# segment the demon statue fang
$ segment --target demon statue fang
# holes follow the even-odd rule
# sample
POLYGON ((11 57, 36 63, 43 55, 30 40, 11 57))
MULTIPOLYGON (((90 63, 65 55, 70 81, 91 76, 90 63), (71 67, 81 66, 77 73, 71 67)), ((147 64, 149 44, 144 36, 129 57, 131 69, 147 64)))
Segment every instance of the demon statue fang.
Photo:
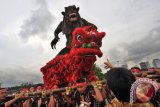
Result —
POLYGON ((83 26, 85 27, 80 27, 75 29, 73 32, 72 46, 70 52, 65 54, 66 55, 58 55, 50 61, 43 67, 41 69, 42 74, 43 72, 44 85, 46 89, 53 89, 59 87, 64 87, 64 84, 71 85, 75 85, 77 80, 81 78, 82 77, 89 81, 95 80, 97 79, 92 68, 96 60, 96 54, 98 57, 102 57, 102 53, 100 49, 100 48, 102 44, 102 39, 105 35, 105 32, 98 32, 94 27, 90 26, 83 26))
POLYGON ((96 29, 96 26, 91 23, 90 23, 84 19, 80 17, 79 11, 79 7, 77 7, 74 5, 66 7, 65 8, 65 12, 62 12, 63 17, 63 21, 60 22, 54 33, 55 38, 51 41, 51 45, 52 49, 55 48, 56 48, 56 44, 59 40, 59 36, 58 35, 61 31, 64 35, 65 34, 67 40, 66 45, 66 47, 60 51, 58 55, 65 55, 63 54, 68 53, 70 52, 70 48, 72 45, 72 34, 73 30, 77 27, 89 26, 90 25, 94 26, 96 29))

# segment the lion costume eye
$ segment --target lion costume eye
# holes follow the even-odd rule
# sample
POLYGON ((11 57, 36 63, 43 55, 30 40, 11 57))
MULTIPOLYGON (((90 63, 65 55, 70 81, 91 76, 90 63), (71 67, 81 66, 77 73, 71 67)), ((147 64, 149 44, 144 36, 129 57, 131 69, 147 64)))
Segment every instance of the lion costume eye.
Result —
POLYGON ((77 41, 81 42, 83 39, 81 35, 77 34, 77 41))

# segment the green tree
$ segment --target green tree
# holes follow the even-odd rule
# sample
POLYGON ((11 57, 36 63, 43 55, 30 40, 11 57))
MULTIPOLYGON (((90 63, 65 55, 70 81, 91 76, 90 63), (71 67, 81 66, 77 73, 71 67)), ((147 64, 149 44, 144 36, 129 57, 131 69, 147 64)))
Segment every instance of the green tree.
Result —
POLYGON ((102 80, 104 79, 104 74, 102 72, 101 68, 99 67, 95 64, 94 64, 92 69, 94 70, 96 77, 97 75, 99 79, 102 80))

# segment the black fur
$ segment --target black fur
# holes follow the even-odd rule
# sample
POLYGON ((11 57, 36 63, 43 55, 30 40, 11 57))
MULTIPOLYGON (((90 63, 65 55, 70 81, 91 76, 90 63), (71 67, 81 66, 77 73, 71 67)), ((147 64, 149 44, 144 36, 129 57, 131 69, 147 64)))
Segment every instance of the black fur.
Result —
POLYGON ((77 27, 80 27, 92 25, 96 28, 98 28, 93 24, 80 17, 79 12, 79 7, 77 7, 74 5, 66 7, 65 8, 65 12, 62 12, 63 17, 63 21, 61 21, 55 30, 54 33, 55 38, 53 39, 51 43, 51 47, 53 48, 53 45, 55 49, 56 43, 59 41, 56 41, 58 39, 59 40, 59 36, 58 36, 61 31, 64 35, 65 34, 67 40, 66 45, 67 46, 72 46, 71 42, 72 38, 72 34, 73 30, 77 27), (76 13, 77 20, 73 22, 72 23, 69 19, 69 14, 72 13, 76 13), (56 40, 55 39, 56 37, 56 40))

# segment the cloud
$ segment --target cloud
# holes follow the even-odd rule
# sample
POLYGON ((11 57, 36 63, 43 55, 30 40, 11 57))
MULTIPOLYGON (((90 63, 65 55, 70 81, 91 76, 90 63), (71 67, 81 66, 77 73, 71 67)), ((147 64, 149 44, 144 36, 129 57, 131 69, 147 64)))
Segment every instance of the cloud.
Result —
POLYGON ((31 11, 31 15, 28 19, 24 20, 23 25, 22 23, 21 29, 19 33, 19 35, 23 38, 27 39, 32 36, 45 37, 46 37, 46 36, 48 32, 51 28, 51 24, 52 25, 54 21, 54 17, 50 12, 48 9, 47 4, 45 0, 37 0, 37 4, 39 5, 39 8, 31 11))
POLYGON ((34 70, 33 71, 29 69, 22 67, 18 67, 16 68, 9 68, 2 70, 0 70, 1 73, 0 78, 0 83, 2 83, 2 86, 5 87, 19 85, 23 83, 29 82, 40 83, 43 81, 42 78, 42 76, 37 74, 36 74, 34 70))
POLYGON ((27 44, 25 44, 21 41, 20 40, 19 36, 13 35, 15 34, 11 34, 9 35, 0 35, 2 38, 1 37, 0 48, 0 58, 1 62, 0 63, 1 67, 0 68, 4 67, 13 66, 27 66, 31 64, 38 63, 42 58, 44 50, 43 45, 40 40, 39 42, 38 39, 37 39, 32 42, 32 41, 27 44))
MULTIPOLYGON (((116 60, 122 59, 124 61, 131 61, 138 62, 145 58, 149 56, 153 56, 156 53, 160 53, 160 27, 159 27, 152 29, 147 35, 139 40, 134 41, 129 43, 118 43, 120 44, 116 46, 110 50, 110 57, 111 55, 113 59, 116 60)), ((159 56, 155 56, 158 57, 159 59, 159 56)))
POLYGON ((42 75, 40 71, 40 69, 46 62, 52 58, 53 54, 53 52, 44 52, 44 48, 42 47, 46 47, 45 42, 45 41, 38 38, 33 40, 32 41, 32 37, 27 44, 25 44, 21 41, 20 37, 13 34, 9 34, 11 35, 0 35, 1 39, 0 46, 0 69, 0 83, 3 83, 2 86, 10 86, 19 85, 24 82, 28 82, 33 81, 34 83, 41 82, 42 82, 42 75))

